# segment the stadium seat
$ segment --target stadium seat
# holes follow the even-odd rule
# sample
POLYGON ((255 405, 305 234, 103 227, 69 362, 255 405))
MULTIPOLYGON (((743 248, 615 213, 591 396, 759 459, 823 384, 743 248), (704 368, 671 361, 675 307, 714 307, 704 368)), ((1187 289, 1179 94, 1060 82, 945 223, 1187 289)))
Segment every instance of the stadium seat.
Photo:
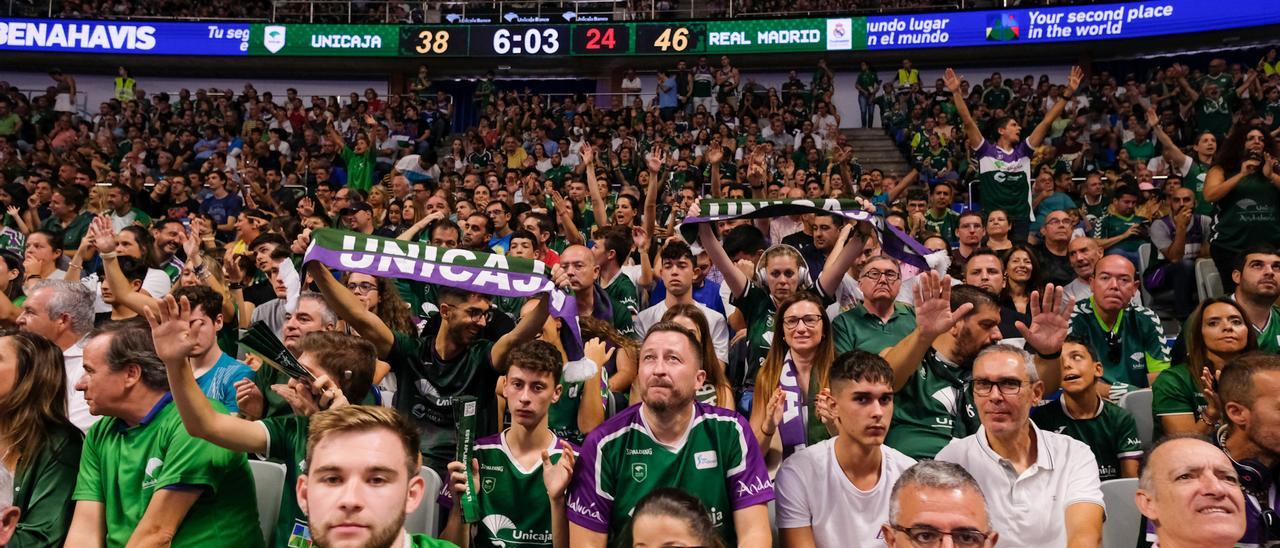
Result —
POLYGON ((1102 482, 1101 487, 1107 515, 1103 527, 1103 548, 1131 548, 1137 545, 1141 530, 1142 517, 1137 507, 1134 499, 1138 484, 1138 478, 1122 478, 1102 482))
POLYGON ((1146 286, 1144 279, 1145 274, 1150 265, 1150 261, 1154 246, 1150 243, 1144 243, 1139 246, 1138 252, 1139 260, 1139 268, 1137 273, 1139 281, 1139 287, 1142 301, 1144 306, 1150 307, 1153 301, 1153 297, 1146 286))
POLYGON ((278 517, 286 475, 286 468, 284 464, 265 461, 249 460, 250 468, 254 478, 260 525, 264 539, 268 545, 272 544, 271 536, 278 517))
POLYGON ((1218 296, 1221 296, 1224 292, 1220 275, 1211 259, 1198 259, 1195 264, 1195 272, 1198 291, 1198 296, 1201 301, 1218 296))
POLYGON ((440 507, 437 501, 437 496, 441 490, 443 483, 439 476, 430 468, 423 466, 420 473, 426 484, 423 499, 417 508, 411 513, 406 515, 404 526, 407 532, 411 534, 426 534, 434 538, 438 533, 440 507))
POLYGON ((1135 420, 1139 436, 1142 441, 1144 450, 1148 450, 1152 447, 1153 441, 1154 418, 1152 414, 1152 403, 1153 397, 1151 389, 1142 389, 1123 395, 1118 404, 1131 413, 1135 420))

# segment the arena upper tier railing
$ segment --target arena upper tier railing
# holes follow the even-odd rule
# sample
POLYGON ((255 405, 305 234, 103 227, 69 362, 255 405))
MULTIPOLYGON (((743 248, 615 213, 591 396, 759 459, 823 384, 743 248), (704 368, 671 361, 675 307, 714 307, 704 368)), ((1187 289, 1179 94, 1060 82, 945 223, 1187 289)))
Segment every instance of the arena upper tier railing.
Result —
POLYGON ((931 11, 1093 4, 1102 0, 635 0, 566 0, 547 2, 469 0, 448 2, 413 2, 382 0, 218 0, 197 2, 193 0, 140 0, 106 3, 93 0, 70 3, 63 0, 0 0, 0 17, 180 21, 222 21, 361 24, 378 23, 456 23, 585 22, 735 18, 786 16, 866 15, 931 11))

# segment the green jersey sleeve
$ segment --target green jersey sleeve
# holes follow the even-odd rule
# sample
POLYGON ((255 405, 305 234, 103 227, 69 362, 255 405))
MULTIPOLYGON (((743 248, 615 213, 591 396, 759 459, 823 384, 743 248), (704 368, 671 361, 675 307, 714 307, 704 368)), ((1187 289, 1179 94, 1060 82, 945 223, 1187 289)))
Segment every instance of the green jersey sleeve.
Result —
POLYGON ((99 453, 99 443, 95 443, 101 438, 102 433, 114 419, 104 419, 99 420, 88 430, 82 449, 80 463, 76 479, 76 485, 71 499, 78 501, 106 502, 102 482, 101 459, 99 453))
MULTIPOLYGON (((223 473, 236 463, 238 454, 188 434, 180 421, 174 421, 170 436, 170 440, 165 450, 160 472, 155 478, 157 490, 174 485, 195 485, 207 488, 214 493, 221 486, 223 473)), ((211 402, 216 412, 226 413, 226 409, 216 402, 211 402)))

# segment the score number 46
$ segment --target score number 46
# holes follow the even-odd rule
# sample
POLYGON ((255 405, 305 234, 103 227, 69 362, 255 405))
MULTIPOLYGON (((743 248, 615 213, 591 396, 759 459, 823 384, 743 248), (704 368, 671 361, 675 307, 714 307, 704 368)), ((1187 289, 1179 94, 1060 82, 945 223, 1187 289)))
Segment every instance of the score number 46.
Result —
POLYGON ((678 52, 684 51, 689 46, 689 28, 680 27, 678 28, 665 28, 654 42, 654 47, 658 48, 662 51, 672 50, 678 52))

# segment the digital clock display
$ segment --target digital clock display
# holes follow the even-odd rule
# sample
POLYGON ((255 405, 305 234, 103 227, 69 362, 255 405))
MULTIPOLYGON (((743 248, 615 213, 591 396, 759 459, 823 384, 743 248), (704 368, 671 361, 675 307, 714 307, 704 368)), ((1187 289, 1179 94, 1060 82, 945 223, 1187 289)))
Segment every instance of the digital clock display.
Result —
POLYGON ((568 50, 569 27, 565 25, 534 25, 536 26, 480 27, 473 28, 471 34, 471 52, 472 56, 549 55, 565 54, 568 50))

